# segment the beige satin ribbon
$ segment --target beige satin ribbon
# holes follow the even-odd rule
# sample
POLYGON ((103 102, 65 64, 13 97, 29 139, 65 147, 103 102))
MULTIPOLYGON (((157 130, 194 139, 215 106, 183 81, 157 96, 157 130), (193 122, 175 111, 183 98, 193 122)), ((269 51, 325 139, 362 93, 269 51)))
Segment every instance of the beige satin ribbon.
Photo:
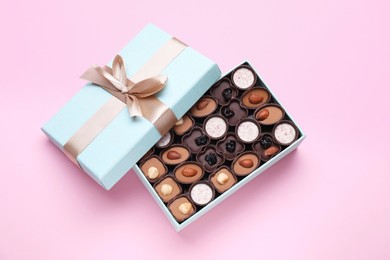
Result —
POLYGON ((143 117, 153 124, 162 136, 169 131, 178 120, 171 109, 160 101, 153 95, 164 89, 167 77, 162 75, 156 76, 151 76, 158 74, 180 54, 187 46, 175 38, 172 38, 156 52, 146 64, 129 79, 127 79, 125 66, 121 56, 116 56, 114 60, 112 69, 106 66, 102 68, 98 66, 91 66, 81 77, 94 83, 111 93, 114 97, 108 101, 82 126, 73 135, 64 146, 64 151, 70 160, 80 167, 77 161, 77 157, 99 134, 123 109, 127 107, 131 117, 138 116, 143 117))

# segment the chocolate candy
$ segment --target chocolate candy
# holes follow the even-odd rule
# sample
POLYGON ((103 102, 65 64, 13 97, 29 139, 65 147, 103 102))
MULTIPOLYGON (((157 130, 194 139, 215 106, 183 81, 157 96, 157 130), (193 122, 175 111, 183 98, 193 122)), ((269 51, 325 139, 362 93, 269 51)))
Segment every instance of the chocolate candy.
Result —
POLYGON ((250 109, 255 109, 268 102, 270 98, 270 95, 268 91, 264 88, 255 87, 251 89, 246 91, 243 95, 242 100, 242 104, 246 107, 250 109))
POLYGON ((170 177, 166 177, 156 184, 155 185, 154 187, 157 193, 163 201, 163 202, 167 202, 169 201, 178 195, 181 194, 182 190, 181 186, 172 178, 170 177))
POLYGON ((237 88, 245 90, 253 86, 256 82, 256 75, 252 69, 250 67, 246 66, 241 66, 235 70, 232 74, 232 81, 233 83, 237 88))
POLYGON ((227 123, 226 122, 223 117, 215 115, 209 117, 205 120, 204 127, 205 130, 207 135, 212 139, 221 139, 226 133, 228 129, 227 123))
POLYGON ((160 148, 164 148, 168 146, 172 143, 173 139, 173 136, 171 132, 168 132, 168 133, 161 137, 161 139, 156 143, 156 147, 160 148))
POLYGON ((240 122, 237 127, 236 130, 237 137, 243 142, 246 143, 251 143, 253 142, 259 137, 260 133, 260 129, 258 125, 255 121, 249 119, 245 119, 240 122))
POLYGON ((210 140, 208 136, 204 134, 202 129, 199 127, 194 127, 189 133, 183 136, 182 141, 183 145, 184 145, 189 148, 191 152, 196 154, 197 153, 205 146, 209 144, 210 140))
POLYGON ((187 115, 184 116, 180 119, 173 128, 173 131, 178 135, 182 135, 188 131, 192 128, 194 124, 194 120, 190 117, 187 115))
POLYGON ((225 117, 227 121, 230 126, 234 126, 242 119, 247 117, 248 113, 247 109, 241 106, 240 101, 236 99, 232 99, 227 105, 221 107, 221 115, 225 117))
POLYGON ((227 167, 220 167, 216 172, 211 175, 210 175, 209 179, 212 184, 219 193, 222 193, 231 188, 237 181, 237 179, 231 172, 227 167))
POLYGON ((174 175, 177 181, 184 184, 188 184, 192 183, 201 179, 204 173, 203 167, 198 163, 196 162, 186 162, 177 166, 174 170, 174 175))
POLYGON ((225 138, 225 139, 218 141, 216 146, 218 151, 228 160, 233 160, 237 155, 238 154, 244 151, 245 147, 242 143, 238 141, 234 133, 229 133, 225 138))
POLYGON ((189 158, 190 154, 187 148, 183 146, 179 145, 175 145, 177 146, 173 146, 167 149, 162 152, 161 157, 164 162, 169 165, 173 165, 181 163, 181 162, 185 161, 189 158))
POLYGON ((211 172, 217 168, 218 166, 222 165, 223 161, 224 161, 223 157, 219 154, 214 146, 207 146, 198 154, 196 158, 199 163, 200 163, 204 166, 205 170, 211 172))
POLYGON ((232 168, 235 174, 239 176, 243 176, 247 175, 253 171, 259 166, 260 162, 259 158, 258 157, 255 153, 249 152, 245 152, 247 153, 244 153, 235 160, 232 164, 232 168))
POLYGON ((283 121, 274 126, 273 135, 274 137, 277 142, 282 145, 289 145, 296 140, 298 136, 298 132, 296 128, 291 122, 287 121, 283 121))
POLYGON ((162 177, 167 173, 167 168, 159 158, 158 156, 152 156, 149 158, 140 165, 141 170, 150 182, 155 182, 162 177))
POLYGON ((195 213, 196 209, 192 202, 190 200, 187 196, 179 196, 179 197, 175 199, 170 203, 169 202, 168 207, 170 211, 177 221, 181 222, 188 218, 195 213))
POLYGON ((210 91, 211 95, 217 100, 218 104, 223 105, 227 104, 231 99, 236 97, 238 93, 237 89, 231 86, 230 80, 225 79, 218 83, 212 87, 210 91))
POLYGON ((217 102, 211 97, 202 97, 191 109, 191 114, 195 117, 204 117, 214 112, 217 108, 217 102))
POLYGON ((205 182, 197 182, 199 183, 194 183, 190 188, 190 196, 192 200, 196 205, 203 206, 207 204, 214 198, 215 194, 213 189, 209 183, 205 182))
POLYGON ((263 125, 271 125, 276 123, 283 119, 284 115, 285 117, 285 112, 280 106, 273 104, 269 105, 266 105, 261 107, 255 111, 255 117, 258 122, 263 125))

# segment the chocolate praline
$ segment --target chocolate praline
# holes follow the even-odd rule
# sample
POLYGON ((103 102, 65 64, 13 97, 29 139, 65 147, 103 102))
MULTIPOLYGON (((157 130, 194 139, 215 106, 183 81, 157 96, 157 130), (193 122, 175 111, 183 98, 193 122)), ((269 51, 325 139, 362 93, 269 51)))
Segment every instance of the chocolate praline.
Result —
POLYGON ((160 156, 161 158, 166 164, 171 165, 179 164, 180 163, 187 160, 189 158, 190 154, 189 150, 184 146, 182 145, 174 145, 167 148, 161 152, 160 156))
POLYGON ((159 148, 163 148, 167 147, 172 143, 173 139, 173 135, 171 131, 168 132, 163 136, 160 138, 160 140, 154 145, 159 148))
POLYGON ((183 135, 184 134, 192 128, 194 124, 194 120, 188 115, 185 115, 181 118, 181 122, 179 119, 179 123, 175 124, 176 125, 172 128, 175 133, 175 134, 179 135, 183 135))
POLYGON ((257 123, 257 122, 251 119, 244 119, 239 122, 236 128, 236 134, 239 140, 245 143, 251 143, 255 141, 260 135, 261 129, 260 131, 260 127, 257 123))
POLYGON ((199 163, 202 164, 206 171, 211 172, 213 171, 224 162, 224 158, 219 153, 214 146, 209 145, 209 146, 203 148, 201 152, 197 154, 196 158, 199 163))
POLYGON ((237 99, 233 99, 226 105, 221 107, 221 114, 227 121, 230 126, 234 126, 242 119, 247 117, 248 115, 248 111, 246 108, 242 107, 239 100, 237 99), (229 114, 225 112, 227 111, 226 110, 233 112, 229 114))
POLYGON ((280 106, 276 104, 267 104, 261 107, 260 107, 254 112, 254 116, 259 123, 263 125, 272 125, 278 122, 284 118, 285 114, 285 113, 284 109, 280 106))
POLYGON ((229 189, 236 183, 237 183, 237 179, 226 166, 222 166, 209 176, 209 179, 212 184, 219 193, 222 193, 229 189), (223 178, 219 175, 223 175, 224 174, 223 178))
POLYGON ((141 170, 149 181, 149 182, 153 183, 160 179, 162 177, 167 174, 168 171, 166 166, 164 164, 159 158, 159 157, 154 155, 150 157, 141 164, 140 167, 141 170), (151 175, 152 171, 154 171, 157 170, 158 174, 156 175, 151 175), (150 169, 153 168, 155 169, 150 169))
POLYGON ((228 126, 225 120, 222 116, 216 115, 211 115, 204 120, 203 128, 204 128, 207 135, 212 139, 220 139, 225 136, 228 130, 228 126))
POLYGON ((273 133, 274 139, 276 142, 282 145, 287 146, 294 142, 298 137, 299 133, 297 128, 296 127, 292 122, 288 121, 284 120, 286 121, 282 121, 275 125, 275 126, 272 133, 273 133))
POLYGON ((255 87, 254 88, 247 90, 242 96, 241 100, 243 105, 248 108, 250 109, 254 109, 261 106, 269 101, 269 100, 271 96, 269 92, 265 88, 255 87))
POLYGON ((231 99, 236 97, 238 93, 238 92, 233 86, 232 88, 230 81, 225 78, 221 80, 221 82, 212 87, 210 91, 211 95, 216 98, 219 104, 223 105, 228 103, 231 99))
POLYGON ((216 145, 217 149, 220 153, 224 155, 224 157, 228 160, 233 160, 237 155, 238 154, 244 151, 245 147, 242 143, 238 141, 234 133, 230 133, 226 135, 226 137, 222 140, 218 141, 216 145))
POLYGON ((231 167, 234 173, 239 176, 245 176, 249 174, 255 170, 260 164, 260 160, 259 158, 255 153, 251 152, 246 152, 242 154, 235 160, 234 160, 231 167))
POLYGON ((190 151, 195 154, 199 152, 203 147, 208 145, 210 143, 210 139, 203 131, 200 127, 194 127, 190 132, 183 136, 182 141, 183 145, 184 145, 189 148, 190 151))
POLYGON ((214 199, 215 193, 214 188, 208 183, 204 181, 200 182, 199 182, 192 184, 189 190, 190 197, 195 204, 199 206, 204 206, 209 203, 214 199))
POLYGON ((244 65, 242 65, 233 71, 232 76, 232 83, 238 88, 244 90, 249 88, 255 85, 257 79, 257 75, 256 74, 251 67, 244 65))
POLYGON ((166 177, 154 185, 154 188, 162 200, 162 201, 166 203, 178 195, 181 194, 182 190, 181 186, 172 178, 170 177, 166 177), (171 187, 171 191, 167 194, 164 193, 164 186, 167 185, 170 187, 171 187))
POLYGON ((174 217, 178 222, 181 222, 185 220, 191 216, 196 212, 196 209, 194 205, 190 199, 186 196, 185 195, 181 195, 168 204, 168 208, 174 217), (183 214, 182 210, 181 212, 182 206, 186 206, 190 204, 190 209, 189 207, 187 214, 183 214))
POLYGON ((204 96, 191 108, 190 112, 193 117, 205 117, 210 114, 214 112, 217 108, 217 102, 210 96, 204 96))
POLYGON ((175 179, 179 182, 183 184, 190 184, 201 179, 202 178, 204 174, 204 170, 202 166, 198 163, 189 161, 191 162, 184 162, 177 166, 176 167, 173 172, 174 174, 175 179))

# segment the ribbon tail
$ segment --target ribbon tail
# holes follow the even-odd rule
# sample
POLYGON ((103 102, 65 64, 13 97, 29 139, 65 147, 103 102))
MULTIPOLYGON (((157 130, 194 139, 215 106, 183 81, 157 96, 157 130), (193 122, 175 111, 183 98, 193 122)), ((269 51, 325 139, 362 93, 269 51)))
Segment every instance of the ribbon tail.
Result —
POLYGON ((134 117, 138 116, 141 117, 143 116, 139 100, 138 99, 138 98, 132 96, 126 95, 126 102, 128 109, 128 110, 130 117, 134 117))

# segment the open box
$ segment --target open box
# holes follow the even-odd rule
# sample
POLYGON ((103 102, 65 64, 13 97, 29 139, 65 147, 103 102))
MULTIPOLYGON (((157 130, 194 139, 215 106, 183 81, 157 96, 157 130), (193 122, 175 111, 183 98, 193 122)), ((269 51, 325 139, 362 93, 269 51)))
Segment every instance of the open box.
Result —
POLYGON ((133 168, 150 193, 177 231, 181 230, 207 212, 292 151, 303 141, 305 135, 296 123, 283 107, 272 92, 263 82, 250 65, 246 62, 217 81, 185 115, 192 123, 188 123, 187 131, 176 131, 172 130, 141 159, 133 168), (174 149, 183 155, 176 163, 168 159, 166 154, 174 149), (162 182, 174 187, 178 185, 181 189, 173 188, 173 197, 166 192, 162 193, 162 182), (255 163, 247 169, 238 163, 251 158, 253 163, 257 160, 253 155, 257 156, 259 166, 255 163), (147 170, 154 165, 161 169, 157 177, 150 174, 147 170), (220 123, 216 132, 208 126, 211 118, 220 123), (209 162, 205 159, 205 155, 213 153, 222 158, 209 162), (192 176, 183 177, 183 172, 191 168, 198 173, 192 176), (186 205, 190 205, 191 210, 182 214, 177 207, 186 205), (234 144, 235 150, 226 151, 229 142, 234 144), (194 187, 198 184, 207 190, 194 191, 194 187), (253 124, 257 125, 259 132, 248 130, 253 124), (226 174, 219 184, 216 177, 222 173, 226 174), (204 106, 206 112, 202 115, 197 108, 204 106), (201 204, 194 202, 193 196, 198 200, 204 200, 201 204), (254 99, 254 104, 248 101, 250 96, 254 99), (201 191, 208 194, 198 197, 201 191), (255 76, 249 76, 251 71, 255 76), (233 89, 225 92, 225 89, 233 89), (227 183, 228 187, 223 188, 227 183))
MULTIPOLYGON (((113 81, 129 82, 133 85, 124 85, 112 93, 102 84, 88 83, 56 114, 42 127, 43 131, 56 146, 66 154, 77 165, 103 187, 108 190, 124 176, 132 167, 168 218, 177 231, 184 228, 297 147, 305 136, 283 107, 279 109, 268 109, 267 113, 259 106, 270 103, 279 104, 272 92, 268 89, 247 62, 215 83, 221 74, 217 64, 153 25, 148 25, 119 52, 128 69, 125 69, 115 57, 112 68, 105 69, 112 72, 113 81), (164 88, 152 95, 169 108, 175 117, 169 126, 175 126, 171 129, 165 126, 167 131, 161 131, 153 122, 143 117, 130 117, 122 98, 139 83, 156 75, 161 74, 169 78, 164 88), (266 162, 257 155, 265 152, 260 144, 261 132, 271 134, 276 122, 266 125, 264 121, 261 126, 257 120, 266 117, 266 121, 276 116, 288 121, 296 134, 288 145, 278 145, 268 136, 266 143, 274 149, 273 154, 266 162), (171 145, 169 141, 181 143, 181 137, 191 135, 182 149, 177 150, 178 145, 173 152, 188 151, 188 157, 179 159, 182 164, 177 166, 177 161, 171 160, 172 155, 164 154, 168 147, 151 150, 156 153, 155 162, 160 162, 159 170, 154 166, 142 171, 143 164, 135 164, 149 162, 150 150, 155 144, 162 146, 171 145), (186 201, 177 205, 178 201, 173 198, 164 202, 153 187, 154 182, 157 187, 167 176, 171 176, 171 184, 175 186, 186 201), (191 162, 198 164, 201 174, 195 173, 192 187, 189 182, 179 186, 177 176, 172 176, 176 167, 187 165, 191 162), (241 144, 246 151, 256 150, 243 155, 241 150, 234 150, 237 154, 229 154, 216 151, 227 147, 223 140, 228 131, 230 139, 240 138, 234 145, 235 149, 241 144), (215 178, 211 177, 220 166, 224 166, 225 181, 230 184, 232 180, 238 181, 227 190, 223 183, 217 192, 209 181, 220 181, 223 172, 215 173, 215 178), (173 210, 177 206, 189 212, 182 220, 176 220, 167 206, 173 210), (251 96, 258 110, 243 107, 241 102, 248 102, 252 89, 258 91, 260 86, 263 91, 251 96), (198 126, 190 125, 175 138, 173 133, 175 129, 183 127, 181 118, 186 118, 198 126), (207 135, 198 136, 199 147, 193 146, 194 139, 192 133, 204 133, 203 124, 206 125, 207 135), (103 112, 109 116, 104 125, 94 119, 103 112), (203 200, 211 194, 213 199, 205 203, 196 199, 192 193, 200 195, 203 200), (113 68, 117 65, 125 71, 118 76, 113 68), (221 85, 232 89, 229 93, 221 94, 221 85), (160 133, 168 131, 173 137, 170 141, 160 133), (74 139, 77 145, 82 144, 82 149, 74 149, 74 139), (166 158, 164 163, 159 156, 161 151, 166 158), (213 157, 208 149, 209 143, 213 149, 213 157), (253 118, 253 114, 259 112, 258 119, 253 118), (253 137, 253 126, 258 128, 253 137), (92 138, 88 129, 94 129, 92 138), (210 118, 204 116, 205 108, 210 118), (245 163, 240 159, 247 155, 245 163), (111 108, 115 108, 116 112, 112 114, 111 108), (250 168, 248 159, 252 160, 250 168), (203 162, 200 166, 196 160, 203 162), (202 193, 204 187, 209 188, 202 193), (233 165, 234 172, 229 168, 233 165), (207 95, 207 102, 203 102, 207 95), (205 172, 202 167, 207 168, 205 172)), ((95 65, 87 71, 96 71, 95 65)), ((165 192, 171 185, 165 185, 165 192)), ((184 172, 184 168, 175 172, 184 172)))

